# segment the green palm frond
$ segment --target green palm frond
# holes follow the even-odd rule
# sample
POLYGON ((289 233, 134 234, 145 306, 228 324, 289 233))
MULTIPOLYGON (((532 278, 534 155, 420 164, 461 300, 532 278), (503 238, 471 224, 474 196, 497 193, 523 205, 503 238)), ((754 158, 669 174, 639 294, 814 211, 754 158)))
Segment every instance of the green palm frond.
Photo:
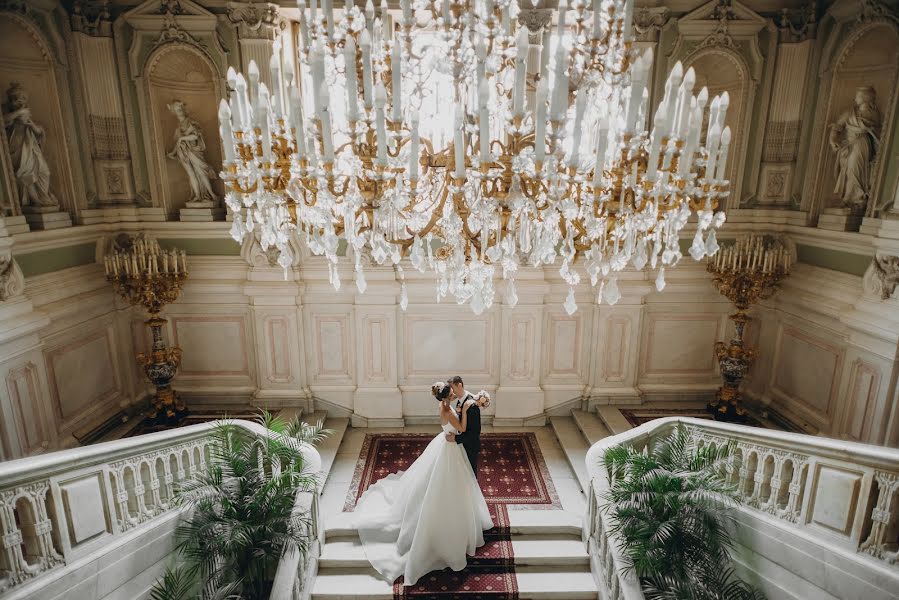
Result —
MULTIPOLYGON (((308 472, 303 452, 309 444, 316 443, 329 433, 320 424, 311 427, 296 420, 286 422, 262 410, 257 421, 267 429, 267 435, 251 435, 228 420, 216 423, 210 433, 210 459, 204 472, 198 473, 178 486, 176 501, 189 509, 188 518, 175 529, 177 548, 186 565, 155 588, 161 594, 182 580, 189 581, 199 592, 180 596, 180 600, 261 600, 268 597, 278 563, 285 552, 297 550, 305 554, 310 543, 311 522, 308 514, 296 511, 295 502, 298 492, 315 490, 318 482, 315 473, 308 472)), ((152 600, 168 600, 171 596, 163 595, 152 600)))
POLYGON ((197 587, 197 579, 195 575, 191 570, 181 567, 166 570, 161 579, 159 578, 151 591, 150 600, 186 600, 195 597, 195 591, 197 587))
POLYGON ((727 481, 728 465, 734 450, 733 444, 699 446, 687 428, 680 427, 666 437, 652 440, 645 448, 623 446, 607 449, 602 461, 610 480, 607 509, 610 513, 610 531, 620 537, 625 570, 635 572, 642 582, 647 598, 689 600, 757 600, 764 597, 759 592, 735 576, 730 567, 730 552, 735 544, 730 533, 735 522, 732 508, 739 502, 735 486, 727 481))

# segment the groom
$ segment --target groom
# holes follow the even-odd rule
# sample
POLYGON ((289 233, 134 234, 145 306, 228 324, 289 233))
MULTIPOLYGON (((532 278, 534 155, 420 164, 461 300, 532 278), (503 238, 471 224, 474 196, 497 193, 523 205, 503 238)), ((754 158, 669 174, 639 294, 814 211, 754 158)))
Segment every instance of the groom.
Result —
MULTIPOLYGON (((450 432, 446 434, 447 441, 462 444, 476 477, 478 472, 478 455, 480 451, 481 417, 479 407, 476 402, 468 410, 466 431, 458 435, 450 432)), ((462 378, 457 375, 449 380, 452 392, 457 401, 456 408, 460 415, 465 402, 469 400, 474 401, 475 397, 465 390, 462 378)))

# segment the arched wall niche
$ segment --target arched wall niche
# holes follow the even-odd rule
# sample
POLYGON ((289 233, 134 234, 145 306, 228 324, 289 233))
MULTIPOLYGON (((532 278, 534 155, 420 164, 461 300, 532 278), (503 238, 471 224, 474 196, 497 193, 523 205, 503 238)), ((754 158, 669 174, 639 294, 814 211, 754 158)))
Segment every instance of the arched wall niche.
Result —
MULTIPOLYGON (((684 70, 692 67, 696 74, 695 90, 700 90, 703 86, 707 87, 710 99, 726 91, 729 96, 729 105, 724 124, 731 128, 732 136, 726 171, 726 175, 731 183, 731 194, 727 201, 728 207, 738 207, 742 186, 743 166, 746 162, 746 150, 749 125, 751 101, 755 86, 750 73, 749 66, 739 54, 723 47, 708 47, 696 51, 684 60, 684 70)), ((704 112, 701 140, 705 144, 708 125, 709 110, 704 112)))
POLYGON ((884 175, 889 162, 889 141, 897 116, 897 100, 899 84, 899 25, 889 18, 865 22, 859 22, 834 50, 829 61, 826 55, 822 61, 821 91, 819 98, 827 99, 817 113, 816 133, 812 147, 817 155, 817 168, 813 173, 811 203, 811 211, 816 215, 829 208, 838 208, 842 203, 834 192, 837 171, 836 156, 829 144, 830 127, 843 114, 852 108, 857 90, 862 87, 873 87, 876 93, 876 105, 881 115, 880 146, 871 170, 871 191, 865 212, 865 216, 876 216, 885 203, 881 200, 884 175))
MULTIPOLYGON (((179 161, 166 157, 174 145, 174 134, 178 125, 177 117, 167 108, 175 99, 184 102, 190 118, 198 121, 206 144, 206 158, 217 173, 221 169, 222 157, 218 128, 217 113, 221 92, 221 79, 212 60, 199 48, 191 44, 172 42, 161 46, 149 55, 142 76, 150 123, 150 151, 155 164, 154 193, 170 218, 177 218, 178 211, 190 200, 190 183, 179 161)), ((213 182, 213 189, 221 197, 224 191, 221 181, 216 178, 213 182)))
MULTIPOLYGON (((19 14, 0 10, 0 104, 6 112, 7 92, 12 82, 18 82, 27 92, 33 121, 45 129, 43 152, 51 173, 50 188, 60 204, 61 210, 68 210, 74 213, 76 195, 67 141, 69 137, 64 117, 63 99, 60 95, 60 66, 52 45, 35 25, 19 14)), ((12 189, 11 200, 4 200, 2 207, 9 214, 19 214, 21 208, 16 190, 12 189)), ((4 166, 8 168, 11 182, 13 178, 5 131, 0 149, 4 154, 4 166)))

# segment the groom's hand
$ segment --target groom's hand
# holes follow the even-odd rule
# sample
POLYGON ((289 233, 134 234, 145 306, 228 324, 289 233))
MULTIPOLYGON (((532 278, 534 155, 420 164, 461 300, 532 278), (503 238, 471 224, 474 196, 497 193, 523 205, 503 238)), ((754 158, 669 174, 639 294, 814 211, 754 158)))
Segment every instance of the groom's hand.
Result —
POLYGON ((451 432, 447 432, 445 435, 447 442, 455 442, 456 438, 456 434, 451 432))

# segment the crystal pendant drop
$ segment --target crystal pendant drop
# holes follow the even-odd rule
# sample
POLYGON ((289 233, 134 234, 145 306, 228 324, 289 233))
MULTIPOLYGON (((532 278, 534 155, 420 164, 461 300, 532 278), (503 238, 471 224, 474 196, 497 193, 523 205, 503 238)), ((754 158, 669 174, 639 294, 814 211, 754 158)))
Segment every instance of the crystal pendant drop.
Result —
POLYGON ((706 241, 705 249, 707 256, 713 256, 719 251, 719 246, 716 239, 716 234, 714 229, 712 229, 709 234, 706 241))
POLYGON ((689 252, 693 259, 697 261, 701 260, 706 255, 706 247, 703 241, 701 231, 697 229, 691 246, 689 252))
POLYGON ((610 306, 614 306, 621 298, 621 294, 618 288, 617 281, 617 277, 611 277, 604 289, 604 297, 606 301, 610 306))
POLYGON ((517 293, 516 287, 514 281, 509 281, 507 286, 506 299, 506 303, 510 308, 514 308, 517 304, 519 299, 517 293))
POLYGON ((365 278, 364 273, 361 268, 356 270, 355 281, 359 293, 364 293, 367 288, 367 282, 365 278))
POLYGON ((574 288, 570 286, 568 295, 566 300, 563 306, 569 316, 573 315, 577 310, 577 305, 575 299, 574 288))
POLYGON ((662 292, 665 288, 666 284, 664 273, 665 270, 663 266, 659 271, 657 277, 655 281, 655 286, 658 292, 662 292))
POLYGON ((401 286, 400 305, 401 310, 405 312, 408 306, 408 298, 407 287, 404 281, 401 286))
POLYGON ((475 315, 481 315, 485 309, 485 306, 483 298, 480 292, 478 291, 472 295, 471 302, 471 307, 475 315))

